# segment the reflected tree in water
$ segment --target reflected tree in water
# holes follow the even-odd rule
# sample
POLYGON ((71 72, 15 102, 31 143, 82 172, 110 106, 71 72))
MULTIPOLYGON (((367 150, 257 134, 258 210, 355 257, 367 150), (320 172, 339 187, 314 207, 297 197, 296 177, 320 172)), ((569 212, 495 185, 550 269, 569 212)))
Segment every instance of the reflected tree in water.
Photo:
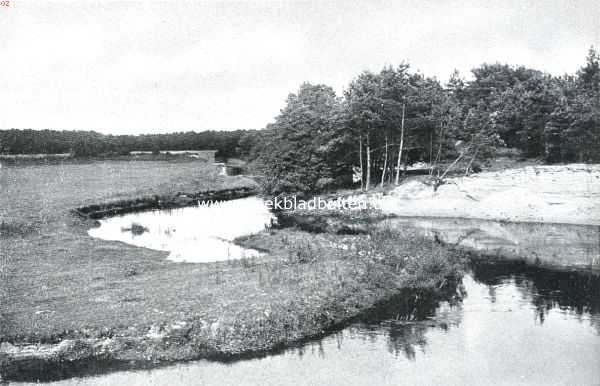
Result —
POLYGON ((478 261, 471 264, 473 275, 476 280, 494 288, 508 281, 512 281, 520 292, 524 300, 531 302, 535 309, 537 321, 544 323, 549 312, 555 309, 579 316, 580 320, 589 319, 600 333, 600 273, 592 271, 558 270, 528 265, 521 262, 507 261, 478 261))
POLYGON ((388 351, 396 356, 401 354, 409 360, 415 360, 417 350, 424 351, 427 344, 426 334, 429 330, 437 328, 447 331, 453 325, 458 325, 461 313, 454 312, 452 308, 459 307, 466 294, 461 281, 448 282, 441 291, 406 289, 396 296, 380 303, 373 309, 361 316, 357 327, 366 338, 374 341, 383 337, 387 340, 388 351))

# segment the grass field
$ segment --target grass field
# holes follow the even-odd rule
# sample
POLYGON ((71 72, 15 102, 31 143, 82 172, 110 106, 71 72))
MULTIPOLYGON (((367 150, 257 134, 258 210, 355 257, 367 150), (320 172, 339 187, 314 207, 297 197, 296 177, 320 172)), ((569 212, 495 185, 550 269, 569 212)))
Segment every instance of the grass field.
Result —
POLYGON ((38 337, 42 340, 66 330, 80 329, 84 326, 94 327, 112 325, 117 319, 125 325, 137 324, 152 300, 152 294, 168 276, 172 278, 187 270, 185 266, 167 263, 162 252, 141 249, 119 243, 105 242, 88 237, 85 231, 94 224, 74 216, 71 212, 75 207, 124 199, 181 192, 192 192, 252 185, 252 181, 239 177, 221 177, 213 167, 199 162, 144 162, 104 161, 78 164, 31 165, 23 167, 4 166, 0 171, 0 222, 1 226, 0 253, 0 339, 13 339, 19 336, 38 337), (152 280, 160 284, 146 287, 152 280), (133 269, 139 274, 131 276, 133 269))
MULTIPOLYGON (((80 164, 16 167, 2 167, 1 172, 2 194, 0 200, 2 211, 0 313, 0 343, 4 342, 4 354, 17 351, 43 357, 46 361, 89 358, 109 352, 112 359, 129 361, 170 360, 226 356, 273 349, 313 336, 342 323, 403 288, 433 289, 458 272, 457 260, 443 247, 422 239, 375 227, 366 234, 341 236, 327 233, 315 234, 293 229, 268 230, 237 240, 243 245, 265 251, 263 257, 210 264, 175 263, 166 259, 167 253, 91 238, 85 233, 95 222, 74 216, 70 210, 79 206, 147 196, 246 186, 254 183, 243 177, 218 176, 215 170, 194 162, 118 162, 105 161, 80 164), (63 342, 78 342, 77 349, 72 345, 54 345, 63 342)), ((0 366, 3 352, 0 344, 0 366)))

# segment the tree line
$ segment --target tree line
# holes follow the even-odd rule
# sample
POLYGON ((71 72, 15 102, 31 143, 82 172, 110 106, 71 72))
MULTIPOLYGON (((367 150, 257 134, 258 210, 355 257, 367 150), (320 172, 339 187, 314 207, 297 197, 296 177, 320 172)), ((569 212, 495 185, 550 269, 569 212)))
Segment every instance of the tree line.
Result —
POLYGON ((285 106, 272 124, 252 136, 249 156, 265 177, 264 186, 270 193, 311 192, 347 183, 353 173, 360 175, 361 186, 368 190, 373 184, 398 183, 403 166, 420 161, 433 168, 444 163, 437 173, 438 182, 454 166, 460 163, 467 174, 477 161, 492 157, 499 147, 517 148, 525 157, 538 158, 548 163, 585 162, 600 162, 600 55, 591 47, 584 64, 575 75, 554 76, 531 68, 501 64, 484 64, 472 69, 473 77, 468 81, 455 71, 445 85, 436 79, 411 70, 409 64, 403 63, 396 67, 389 66, 376 73, 364 71, 352 81, 341 96, 337 96, 331 86, 303 83, 297 92, 289 95, 285 106))
POLYGON ((184 132, 165 134, 135 135, 106 135, 92 131, 70 131, 18 129, 9 130, 0 130, 0 154, 47 154, 70 153, 75 157, 119 156, 126 155, 131 151, 146 151, 157 152, 161 150, 200 150, 204 149, 217 150, 217 156, 226 158, 240 156, 250 151, 243 147, 245 142, 242 138, 253 134, 251 130, 189 132, 184 132))

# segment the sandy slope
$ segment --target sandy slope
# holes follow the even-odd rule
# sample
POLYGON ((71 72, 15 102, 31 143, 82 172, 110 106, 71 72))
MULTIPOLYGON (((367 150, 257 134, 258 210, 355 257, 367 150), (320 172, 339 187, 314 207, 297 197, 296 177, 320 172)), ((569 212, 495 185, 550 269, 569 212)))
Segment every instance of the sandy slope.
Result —
POLYGON ((387 195, 378 197, 379 205, 384 212, 404 216, 429 216, 473 218, 518 221, 600 225, 600 165, 570 164, 569 165, 531 166, 497 172, 486 172, 466 177, 451 178, 435 192, 432 187, 415 180, 409 181, 396 188, 387 195))

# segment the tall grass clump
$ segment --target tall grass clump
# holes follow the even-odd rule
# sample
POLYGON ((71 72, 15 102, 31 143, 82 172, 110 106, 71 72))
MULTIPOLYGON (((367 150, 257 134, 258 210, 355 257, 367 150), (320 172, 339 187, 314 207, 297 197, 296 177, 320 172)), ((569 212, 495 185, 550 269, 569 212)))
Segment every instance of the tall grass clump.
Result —
POLYGON ((389 223, 385 222, 379 226, 372 228, 366 240, 358 249, 358 258, 362 262, 366 280, 378 286, 385 286, 390 285, 390 280, 397 280, 399 275, 409 277, 414 285, 433 285, 444 282, 446 277, 456 274, 456 266, 452 253, 442 246, 423 237, 412 234, 400 228, 395 227, 389 223))
POLYGON ((316 262, 319 254, 319 248, 311 242, 307 240, 299 240, 301 241, 289 243, 289 246, 287 258, 287 264, 301 264, 316 262))

